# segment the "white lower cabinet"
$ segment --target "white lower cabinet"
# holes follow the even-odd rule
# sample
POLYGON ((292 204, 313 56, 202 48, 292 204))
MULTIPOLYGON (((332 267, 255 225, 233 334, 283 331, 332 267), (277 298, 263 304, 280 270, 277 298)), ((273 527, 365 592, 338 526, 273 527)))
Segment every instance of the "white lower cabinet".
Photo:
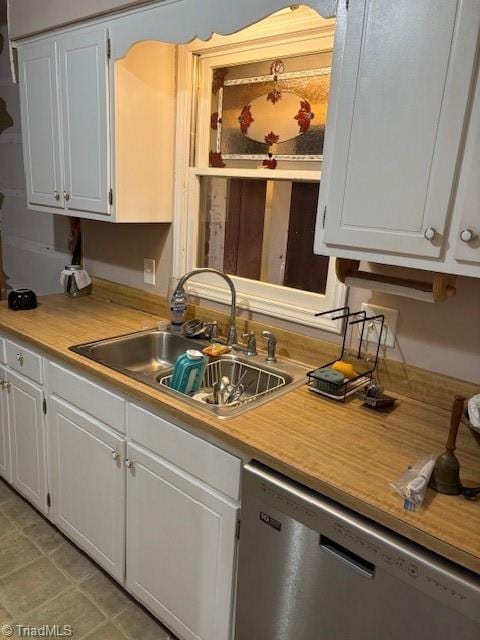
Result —
POLYGON ((11 446, 12 484, 21 493, 38 509, 44 513, 48 513, 47 498, 45 432, 45 425, 43 409, 43 403, 44 397, 42 388, 10 370, 7 375, 8 385, 8 406, 11 446))
POLYGON ((66 534, 112 575, 120 581, 124 580, 125 566, 125 440, 109 428, 70 405, 54 397, 50 404, 50 449, 53 520, 66 534))
POLYGON ((183 640, 228 640, 231 636, 231 621, 238 508, 236 504, 171 464, 129 442, 127 449, 128 467, 127 494, 127 587, 131 592, 174 631, 183 640))
POLYGON ((11 483, 10 445, 10 439, 8 419, 8 411, 7 402, 8 398, 6 389, 7 379, 6 367, 0 366, 0 476, 11 483))

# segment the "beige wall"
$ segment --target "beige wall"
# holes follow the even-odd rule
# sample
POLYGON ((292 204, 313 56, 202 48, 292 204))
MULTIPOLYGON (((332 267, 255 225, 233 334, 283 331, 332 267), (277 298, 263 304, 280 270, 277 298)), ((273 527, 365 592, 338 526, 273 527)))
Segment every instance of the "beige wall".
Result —
POLYGON ((149 2, 163 0, 9 0, 9 30, 11 39, 15 39, 57 27, 80 20, 141 4, 145 4, 149 2))
POLYGON ((13 84, 10 70, 6 16, 6 0, 0 0, 0 178, 0 221, 3 251, 3 266, 9 288, 24 287, 31 288, 39 294, 53 293, 61 290, 59 279, 60 271, 69 260, 68 239, 70 233, 69 218, 28 211, 26 200, 24 166, 23 162, 18 85, 13 84))
MULTIPOLYGON (((396 348, 386 350, 389 357, 420 367, 480 384, 480 279, 458 277, 456 297, 440 304, 430 304, 390 295, 363 290, 352 290, 348 298, 352 308, 359 308, 361 302, 367 301, 400 310, 396 348)), ((167 290, 171 267, 172 247, 170 225, 111 225, 107 223, 85 222, 84 227, 84 241, 86 265, 91 274, 117 282, 165 294, 167 290), (157 286, 153 288, 143 284, 143 257, 154 257, 157 261, 157 286)), ((334 341, 334 335, 264 317, 265 322, 334 341)), ((255 319, 261 320, 263 316, 255 315, 255 319)))

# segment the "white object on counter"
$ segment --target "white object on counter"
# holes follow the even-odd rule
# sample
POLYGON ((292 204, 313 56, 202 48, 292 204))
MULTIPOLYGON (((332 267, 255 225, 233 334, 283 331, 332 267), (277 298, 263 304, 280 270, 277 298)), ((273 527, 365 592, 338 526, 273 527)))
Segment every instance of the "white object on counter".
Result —
POLYGON ((415 511, 420 507, 423 502, 428 484, 436 461, 437 456, 432 454, 421 458, 410 468, 395 481, 389 484, 404 500, 404 509, 410 511, 415 511))
POLYGON ((474 396, 469 399, 468 404, 468 408, 469 420, 472 427, 473 428, 480 431, 480 394, 474 396))
POLYGON ((60 280, 61 286, 65 288, 66 278, 73 276, 78 289, 83 289, 89 286, 92 282, 90 277, 87 271, 82 269, 75 270, 65 269, 61 272, 60 280))

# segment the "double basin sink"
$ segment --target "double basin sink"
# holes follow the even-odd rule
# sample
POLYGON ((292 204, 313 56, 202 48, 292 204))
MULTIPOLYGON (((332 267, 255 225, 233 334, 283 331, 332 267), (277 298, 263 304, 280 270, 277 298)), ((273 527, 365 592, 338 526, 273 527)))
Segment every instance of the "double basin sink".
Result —
POLYGON ((288 360, 280 360, 274 364, 266 364, 264 355, 246 356, 232 352, 216 358, 210 358, 205 373, 202 385, 206 390, 210 390, 214 382, 219 382, 222 376, 227 376, 232 384, 241 382, 245 390, 238 402, 230 404, 214 404, 207 402, 208 392, 191 397, 171 389, 169 383, 176 359, 188 349, 202 350, 208 343, 202 340, 187 338, 180 334, 152 329, 136 333, 75 346, 71 350, 158 390, 182 399, 186 403, 199 408, 220 418, 232 417, 266 402, 304 383, 307 369, 288 360))

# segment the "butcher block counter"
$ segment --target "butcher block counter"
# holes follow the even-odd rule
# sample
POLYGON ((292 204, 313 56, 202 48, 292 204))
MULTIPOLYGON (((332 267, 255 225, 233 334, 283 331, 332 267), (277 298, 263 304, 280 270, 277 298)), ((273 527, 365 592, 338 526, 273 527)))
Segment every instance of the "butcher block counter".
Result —
MULTIPOLYGON (((305 386, 291 391, 261 406, 229 420, 220 420, 192 407, 170 395, 154 389, 74 353, 68 349, 73 345, 154 327, 158 317, 137 310, 88 297, 74 299, 59 295, 40 297, 38 309, 22 312, 9 311, 5 302, 0 304, 0 330, 4 335, 23 340, 46 356, 57 359, 111 387, 129 399, 143 404, 174 421, 185 424, 207 439, 211 438, 246 457, 254 458, 321 493, 475 572, 480 573, 480 500, 469 501, 462 497, 440 495, 429 489, 423 507, 416 513, 404 511, 400 497, 388 485, 422 455, 443 452, 449 421, 448 411, 397 395, 397 407, 388 413, 378 413, 364 407, 358 398, 343 404, 312 394, 305 386)), ((480 438, 463 424, 459 433, 457 454, 461 462, 463 484, 480 485, 480 438)))

